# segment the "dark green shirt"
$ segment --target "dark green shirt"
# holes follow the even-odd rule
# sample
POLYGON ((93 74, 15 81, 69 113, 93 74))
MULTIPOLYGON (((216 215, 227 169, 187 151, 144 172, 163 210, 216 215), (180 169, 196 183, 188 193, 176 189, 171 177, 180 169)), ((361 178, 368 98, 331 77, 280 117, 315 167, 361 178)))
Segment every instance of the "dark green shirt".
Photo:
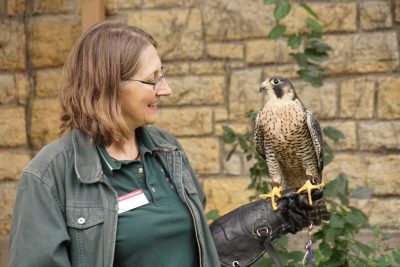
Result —
POLYGON ((178 267, 189 267, 198 265, 198 254, 193 221, 189 210, 180 199, 162 166, 154 153, 155 147, 146 133, 145 128, 140 128, 136 130, 139 145, 141 161, 124 160, 120 161, 112 159, 103 146, 98 147, 104 172, 111 184, 116 190, 119 196, 141 189, 150 203, 119 214, 118 219, 114 266, 167 267, 171 266, 178 267))

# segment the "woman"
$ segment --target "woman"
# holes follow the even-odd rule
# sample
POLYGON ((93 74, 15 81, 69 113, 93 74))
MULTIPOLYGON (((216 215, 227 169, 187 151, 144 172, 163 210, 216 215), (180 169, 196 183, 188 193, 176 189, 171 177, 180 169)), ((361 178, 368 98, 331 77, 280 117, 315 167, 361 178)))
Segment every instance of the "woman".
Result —
POLYGON ((42 149, 23 171, 18 190, 10 236, 9 266, 138 266, 142 267, 169 266, 179 267, 200 266, 214 267, 219 265, 217 253, 203 212, 205 197, 185 154, 175 138, 160 129, 149 125, 157 121, 159 99, 172 93, 165 78, 165 71, 156 50, 157 44, 151 36, 139 28, 115 22, 103 22, 92 27, 80 38, 69 55, 64 68, 64 81, 61 91, 62 121, 61 130, 68 133, 42 149))

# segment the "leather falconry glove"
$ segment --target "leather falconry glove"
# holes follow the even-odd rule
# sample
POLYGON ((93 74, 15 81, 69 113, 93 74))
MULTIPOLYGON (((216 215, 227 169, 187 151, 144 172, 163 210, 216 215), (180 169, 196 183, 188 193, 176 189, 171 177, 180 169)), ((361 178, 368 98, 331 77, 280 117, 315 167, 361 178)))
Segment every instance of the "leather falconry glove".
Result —
POLYGON ((288 233, 294 234, 313 223, 313 225, 319 225, 322 220, 329 220, 329 215, 323 198, 323 190, 317 190, 313 191, 312 198, 314 202, 312 206, 308 205, 307 194, 297 194, 295 190, 283 191, 282 197, 277 200, 278 209, 274 212, 269 199, 255 201, 242 206, 228 213, 214 221, 210 226, 210 230, 214 240, 218 253, 221 265, 225 267, 231 267, 235 266, 246 267, 257 261, 267 250, 277 266, 283 266, 279 257, 275 251, 272 245, 278 238, 288 233))

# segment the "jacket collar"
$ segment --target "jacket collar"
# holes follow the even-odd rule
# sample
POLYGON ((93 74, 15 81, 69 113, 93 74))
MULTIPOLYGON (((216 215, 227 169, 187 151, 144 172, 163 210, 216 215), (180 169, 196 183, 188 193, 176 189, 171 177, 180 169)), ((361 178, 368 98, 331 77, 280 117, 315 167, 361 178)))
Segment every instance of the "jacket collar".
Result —
MULTIPOLYGON (((79 181, 83 183, 91 183, 98 182, 102 179, 103 175, 101 163, 96 146, 92 143, 88 135, 77 129, 72 130, 72 140, 74 151, 74 160, 75 172, 79 181)), ((157 128, 150 126, 143 127, 143 131, 147 131, 148 135, 153 143, 157 152, 166 152, 175 151, 179 148, 177 146, 172 144, 164 138, 157 128)))

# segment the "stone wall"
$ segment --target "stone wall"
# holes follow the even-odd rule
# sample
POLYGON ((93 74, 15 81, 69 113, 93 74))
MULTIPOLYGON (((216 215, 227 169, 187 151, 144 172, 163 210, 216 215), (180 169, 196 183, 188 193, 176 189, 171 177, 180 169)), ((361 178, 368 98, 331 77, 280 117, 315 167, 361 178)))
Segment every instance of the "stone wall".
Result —
MULTIPOLYGON (((116 19, 141 26, 155 37, 159 44, 159 53, 167 69, 168 81, 173 89, 173 95, 163 100, 159 125, 177 136, 185 148, 208 196, 208 209, 218 208, 224 213, 248 201, 248 196, 252 194, 246 187, 249 181, 248 164, 241 153, 234 154, 229 162, 224 161, 229 148, 222 141, 222 125, 229 125, 240 133, 249 128, 244 113, 250 109, 257 110, 262 106, 263 98, 257 91, 259 83, 267 76, 278 74, 292 79, 299 95, 307 107, 313 111, 324 126, 330 125, 338 128, 347 136, 344 140, 332 144, 336 153, 335 159, 326 169, 324 175, 328 181, 342 171, 350 177, 350 187, 369 186, 375 189, 372 200, 356 203, 369 215, 371 224, 383 226, 399 240, 400 220, 400 101, 399 51, 400 27, 400 0, 363 1, 359 0, 311 0, 307 1, 320 15, 326 32, 324 39, 334 48, 326 65, 327 75, 323 88, 314 88, 297 79, 296 68, 288 55, 289 51, 284 40, 272 41, 265 39, 273 24, 272 9, 260 0, 107 0, 106 5, 107 19, 116 19)), ((24 166, 40 148, 57 137, 60 108, 57 99, 61 69, 68 51, 81 32, 79 0, 0 0, 0 241, 0 264, 5 261, 7 237, 19 174, 24 166)), ((297 8, 286 22, 290 31, 303 27, 304 12, 297 8)))

